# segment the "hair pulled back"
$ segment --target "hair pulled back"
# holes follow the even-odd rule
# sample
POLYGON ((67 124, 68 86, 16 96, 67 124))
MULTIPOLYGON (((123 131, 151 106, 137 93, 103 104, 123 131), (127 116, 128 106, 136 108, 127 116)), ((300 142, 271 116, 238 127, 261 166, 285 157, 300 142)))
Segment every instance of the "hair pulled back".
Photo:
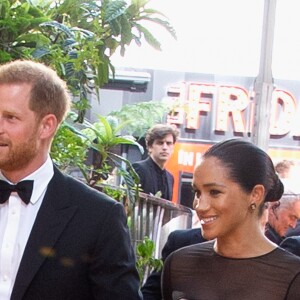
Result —
POLYGON ((266 190, 264 202, 278 201, 282 196, 284 189, 283 185, 276 173, 271 159, 266 152, 256 146, 252 143, 242 139, 231 139, 216 144, 206 151, 202 158, 214 157, 221 161, 228 170, 230 178, 241 186, 244 191, 250 193, 256 184, 262 184, 266 190))

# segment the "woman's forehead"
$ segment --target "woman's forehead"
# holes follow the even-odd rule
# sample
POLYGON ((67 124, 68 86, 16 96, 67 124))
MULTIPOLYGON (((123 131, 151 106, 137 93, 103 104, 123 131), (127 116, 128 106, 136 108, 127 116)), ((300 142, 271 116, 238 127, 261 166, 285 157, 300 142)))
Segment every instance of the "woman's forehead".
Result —
POLYGON ((204 159, 200 164, 195 167, 193 179, 194 184, 195 184, 200 181, 203 182, 220 182, 221 179, 229 179, 229 171, 227 167, 223 164, 223 162, 218 159, 214 157, 211 157, 204 159))

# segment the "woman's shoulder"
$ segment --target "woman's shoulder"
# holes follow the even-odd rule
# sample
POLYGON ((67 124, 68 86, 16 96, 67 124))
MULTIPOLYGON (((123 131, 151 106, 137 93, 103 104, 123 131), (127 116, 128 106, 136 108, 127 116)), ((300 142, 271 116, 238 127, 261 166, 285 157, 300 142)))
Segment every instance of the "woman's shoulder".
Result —
POLYGON ((300 265, 300 257, 280 247, 278 247, 271 253, 270 258, 273 260, 275 260, 282 263, 296 265, 299 269, 300 265))
POLYGON ((210 255, 214 253, 213 247, 214 245, 214 241, 204 241, 206 242, 202 242, 195 244, 187 246, 186 246, 175 251, 172 253, 176 256, 203 256, 201 255, 205 256, 210 255))

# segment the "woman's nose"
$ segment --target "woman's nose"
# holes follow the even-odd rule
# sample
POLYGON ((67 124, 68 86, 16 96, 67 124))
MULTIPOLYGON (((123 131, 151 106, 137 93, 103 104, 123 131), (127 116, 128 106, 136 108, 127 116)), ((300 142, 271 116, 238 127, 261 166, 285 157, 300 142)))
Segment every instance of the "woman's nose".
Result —
POLYGON ((208 210, 210 206, 208 200, 207 202, 207 198, 205 196, 201 195, 200 197, 195 197, 194 202, 194 209, 198 212, 199 210, 199 212, 208 210))

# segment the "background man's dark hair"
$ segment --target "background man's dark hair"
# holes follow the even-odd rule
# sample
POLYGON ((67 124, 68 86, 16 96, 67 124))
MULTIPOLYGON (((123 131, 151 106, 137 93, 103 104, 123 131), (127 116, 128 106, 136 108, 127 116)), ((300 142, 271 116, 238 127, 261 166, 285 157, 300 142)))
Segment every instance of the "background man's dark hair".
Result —
POLYGON ((173 125, 165 124, 156 124, 156 125, 149 129, 146 134, 145 138, 147 147, 152 146, 155 140, 160 140, 164 138, 169 134, 172 134, 174 143, 177 141, 177 136, 178 138, 179 133, 178 129, 173 125))

